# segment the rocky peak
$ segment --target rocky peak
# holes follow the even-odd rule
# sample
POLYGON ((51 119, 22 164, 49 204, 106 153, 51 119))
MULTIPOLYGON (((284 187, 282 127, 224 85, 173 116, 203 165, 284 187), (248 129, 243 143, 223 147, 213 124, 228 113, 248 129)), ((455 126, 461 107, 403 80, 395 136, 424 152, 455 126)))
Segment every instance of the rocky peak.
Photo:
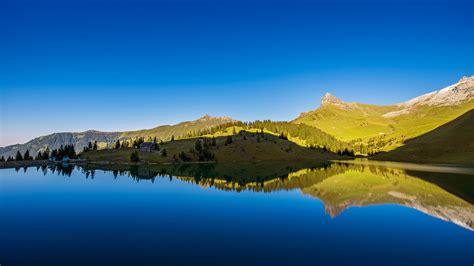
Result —
POLYGON ((207 114, 205 114, 205 115, 198 119, 199 120, 210 120, 212 117, 207 114))
POLYGON ((383 116, 388 118, 410 113, 412 109, 413 109, 419 106, 452 106, 460 104, 469 100, 474 100, 474 76, 470 77, 463 77, 456 83, 439 90, 435 91, 419 96, 408 101, 397 104, 400 110, 395 111, 384 114, 383 116))
POLYGON ((334 104, 341 104, 344 102, 342 101, 333 95, 328 92, 327 93, 326 92, 322 98, 321 96, 321 106, 329 105, 334 104))
POLYGON ((459 80, 459 82, 444 88, 440 90, 431 92, 415 98, 403 103, 399 104, 399 106, 410 107, 421 105, 440 106, 445 106, 456 105, 467 100, 474 98, 474 76, 469 77, 464 77, 459 80))
POLYGON ((205 115, 195 121, 203 121, 201 122, 209 121, 213 121, 211 120, 218 121, 229 122, 236 121, 230 117, 225 116, 221 117, 213 117, 207 114, 205 114, 205 115))
POLYGON ((459 81, 458 83, 473 82, 474 82, 474 76, 469 77, 465 76, 463 76, 459 81))
POLYGON ((333 95, 329 93, 325 93, 325 94, 321 99, 321 107, 330 106, 335 106, 345 110, 352 110, 355 108, 357 108, 357 104, 355 103, 348 103, 343 101, 339 99, 333 95))

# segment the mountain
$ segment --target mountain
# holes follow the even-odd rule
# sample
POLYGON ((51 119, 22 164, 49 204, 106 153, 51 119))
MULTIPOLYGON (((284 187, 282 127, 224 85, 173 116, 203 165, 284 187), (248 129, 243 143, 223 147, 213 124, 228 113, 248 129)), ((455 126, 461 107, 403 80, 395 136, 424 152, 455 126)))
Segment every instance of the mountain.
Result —
POLYGON ((344 141, 351 141, 355 146, 366 145, 368 150, 390 150, 400 146, 405 140, 422 135, 458 117, 468 111, 474 109, 474 76, 463 78, 456 83, 440 90, 423 95, 402 103, 386 106, 382 106, 359 103, 351 103, 345 102, 328 93, 321 98, 321 106, 317 109, 300 115, 293 122, 299 124, 304 124, 316 127, 344 141))
POLYGON ((166 125, 160 126, 150 129, 139 130, 135 131, 123 132, 122 137, 129 138, 137 137, 142 136, 147 136, 156 137, 162 139, 168 139, 174 136, 181 136, 191 132, 197 132, 202 130, 211 128, 216 126, 231 123, 238 121, 228 117, 212 117, 208 115, 204 115, 204 116, 196 120, 183 122, 175 125, 166 125))
POLYGON ((386 153, 377 154, 376 159, 396 161, 413 161, 429 163, 457 163, 474 165, 474 110, 471 110, 461 116, 427 133, 404 142, 402 146, 386 153))
POLYGON ((103 132, 92 130, 81 132, 71 132, 55 133, 33 139, 24 144, 17 144, 4 147, 0 147, 0 155, 5 157, 14 156, 19 151, 23 154, 27 150, 35 157, 39 150, 44 151, 48 146, 50 150, 59 148, 62 145, 68 145, 73 144, 78 152, 91 142, 97 141, 100 147, 105 147, 119 139, 128 139, 140 136, 143 137, 156 137, 159 139, 168 139, 172 136, 178 137, 186 134, 190 132, 199 131, 219 125, 234 122, 236 121, 229 117, 213 117, 206 115, 196 120, 183 122, 175 125, 164 125, 149 129, 121 132, 103 132))

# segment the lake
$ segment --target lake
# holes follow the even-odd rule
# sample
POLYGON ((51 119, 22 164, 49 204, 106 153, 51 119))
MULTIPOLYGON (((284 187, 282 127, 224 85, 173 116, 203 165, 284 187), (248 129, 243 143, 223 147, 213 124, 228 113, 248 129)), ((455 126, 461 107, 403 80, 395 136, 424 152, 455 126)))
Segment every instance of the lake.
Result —
POLYGON ((0 170, 0 262, 2 266, 21 265, 291 265, 474 265, 474 175, 471 170, 439 167, 433 169, 406 167, 402 165, 339 162, 322 165, 308 162, 276 162, 249 164, 210 164, 155 166, 88 165, 84 166, 62 165, 0 170))

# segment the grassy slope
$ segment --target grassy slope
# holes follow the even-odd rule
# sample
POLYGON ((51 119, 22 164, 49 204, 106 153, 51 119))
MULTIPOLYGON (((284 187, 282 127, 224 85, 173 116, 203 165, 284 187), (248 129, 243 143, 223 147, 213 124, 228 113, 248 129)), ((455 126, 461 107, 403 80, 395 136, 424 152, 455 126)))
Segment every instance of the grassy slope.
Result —
MULTIPOLYGON (((211 150, 215 155, 218 162, 273 161, 306 160, 314 160, 325 161, 338 158, 340 157, 330 152, 324 152, 320 149, 311 149, 302 147, 293 142, 281 139, 276 136, 269 134, 261 135, 249 132, 242 132, 241 134, 233 135, 233 143, 225 145, 225 137, 216 137, 217 147, 211 147, 211 150), (286 150, 291 147, 291 151, 286 150), (256 141, 259 137, 260 142, 256 141)), ((185 151, 192 159, 193 162, 198 160, 188 151, 194 147, 196 139, 182 139, 171 142, 166 142, 160 146, 160 150, 167 149, 167 156, 163 157, 159 152, 140 152, 139 155, 143 162, 150 163, 172 163, 174 154, 178 155, 181 151, 185 151)), ((117 149, 92 151, 83 153, 81 157, 88 160, 98 162, 102 161, 107 162, 122 163, 126 163, 130 162, 130 156, 134 149, 132 148, 117 149)))
POLYGON ((205 116, 193 121, 188 121, 184 122, 174 125, 165 125, 156 127, 151 129, 148 129, 133 131, 124 132, 120 135, 125 138, 146 137, 156 137, 160 139, 169 139, 173 136, 178 137, 194 131, 199 131, 223 124, 235 121, 230 118, 224 117, 213 117, 205 116))
POLYGON ((362 143, 366 143, 371 138, 379 137, 384 133, 386 139, 392 138, 397 139, 390 143, 384 144, 384 150, 391 150, 399 146, 403 140, 419 136, 432 130, 458 117, 468 111, 474 109, 474 100, 456 106, 436 107, 427 106, 419 107, 408 114, 401 115, 390 118, 386 118, 382 117, 383 114, 390 111, 396 110, 396 106, 379 106, 358 104, 358 108, 354 110, 344 110, 336 106, 325 106, 314 111, 304 114, 293 121, 296 123, 301 123, 317 127, 330 134, 344 141, 362 139, 362 143))
POLYGON ((348 110, 332 105, 323 106, 313 111, 306 113, 293 121, 296 123, 300 123, 316 127, 342 140, 347 141, 359 138, 363 138, 364 139, 378 136, 382 132, 387 134, 391 132, 389 125, 392 124, 390 120, 382 117, 383 114, 397 109, 395 107, 387 106, 381 106, 361 104, 356 104, 353 109, 348 110))
POLYGON ((377 155, 375 159, 385 160, 402 161, 430 163, 446 163, 474 165, 474 110, 471 110, 456 119, 433 130, 423 135, 406 141, 403 146, 389 152, 377 155))

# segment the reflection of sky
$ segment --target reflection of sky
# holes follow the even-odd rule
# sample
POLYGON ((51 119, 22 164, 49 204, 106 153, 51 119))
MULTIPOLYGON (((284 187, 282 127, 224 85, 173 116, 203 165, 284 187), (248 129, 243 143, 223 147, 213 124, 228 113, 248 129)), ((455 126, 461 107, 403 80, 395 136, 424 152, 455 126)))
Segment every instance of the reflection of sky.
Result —
POLYGON ((472 259, 473 233, 457 226, 426 215, 412 209, 394 205, 349 208, 333 220, 325 213, 323 203, 297 191, 266 193, 220 191, 212 188, 204 188, 177 180, 170 182, 168 178, 156 178, 154 183, 148 180, 137 181, 125 176, 118 176, 115 181, 111 172, 97 171, 93 180, 76 171, 69 177, 50 174, 45 175, 30 168, 26 174, 12 170, 0 170, 0 212, 2 216, 0 231, 0 245, 2 264, 9 265, 13 258, 33 259, 40 258, 44 263, 51 259, 74 258, 76 263, 98 263, 104 258, 109 258, 118 263, 163 261, 173 258, 177 262, 226 262, 235 261, 239 263, 313 263, 317 262, 336 263, 353 262, 370 259, 374 264, 407 263, 469 265, 472 259))

